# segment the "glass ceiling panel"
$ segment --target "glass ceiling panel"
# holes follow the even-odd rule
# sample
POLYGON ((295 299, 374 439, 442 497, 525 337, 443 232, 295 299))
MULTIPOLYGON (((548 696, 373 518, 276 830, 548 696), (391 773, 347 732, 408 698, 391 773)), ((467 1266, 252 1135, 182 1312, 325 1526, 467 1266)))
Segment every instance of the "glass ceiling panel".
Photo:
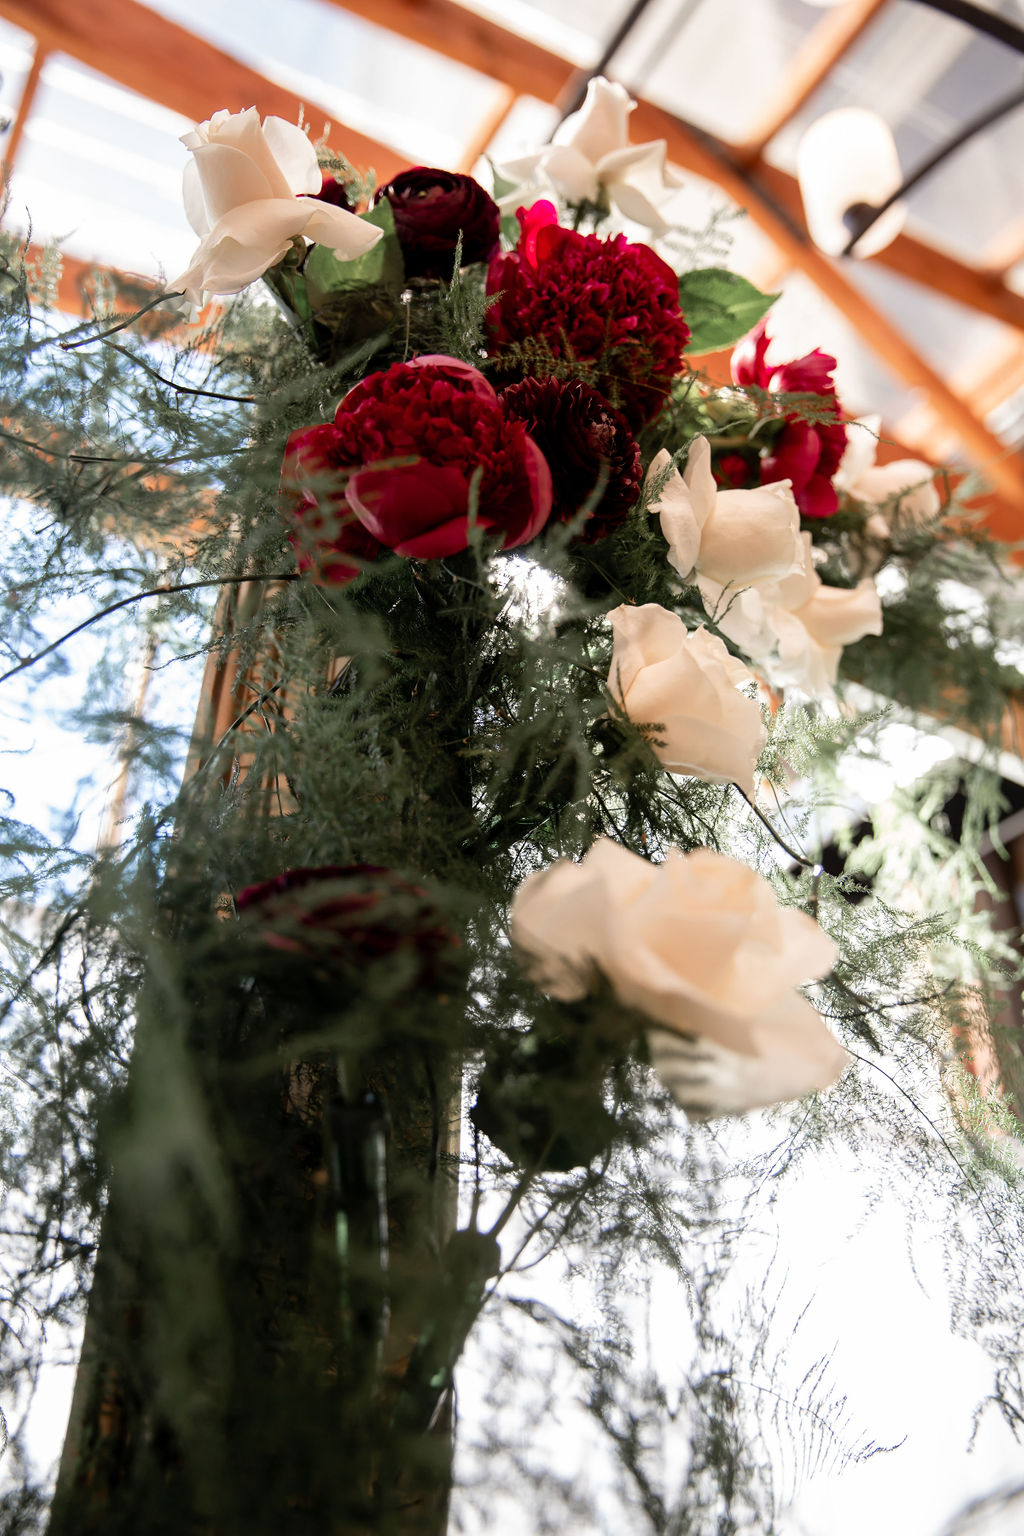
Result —
MULTIPOLYGON (((245 0, 244 26, 239 26, 239 0, 161 0, 151 7, 285 86, 336 115, 336 120, 398 149, 414 162, 453 167, 482 122, 500 99, 502 88, 479 73, 320 0, 245 0)), ((331 135, 331 146, 344 153, 344 131, 337 128, 331 135)), ((311 123, 315 137, 321 125, 311 123)))
POLYGON ((24 231, 30 229, 38 242, 55 241, 71 254, 155 277, 162 264, 169 277, 184 267, 196 240, 184 217, 181 195, 181 175, 185 152, 177 138, 192 126, 186 119, 119 86, 70 59, 55 54, 46 61, 16 162, 6 225, 24 231))

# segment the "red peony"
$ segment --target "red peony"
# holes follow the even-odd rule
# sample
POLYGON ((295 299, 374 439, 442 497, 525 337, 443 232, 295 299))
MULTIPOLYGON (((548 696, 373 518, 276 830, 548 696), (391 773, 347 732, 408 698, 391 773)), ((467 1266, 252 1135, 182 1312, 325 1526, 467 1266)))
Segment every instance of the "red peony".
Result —
POLYGON ((362 525, 346 498, 347 467, 339 462, 336 453, 338 433, 332 424, 325 424, 299 430, 289 436, 281 477, 280 504, 282 515, 292 525, 288 537, 295 551, 300 571, 311 571, 316 582, 326 585, 342 585, 358 575, 363 562, 375 559, 383 547, 362 525))
MULTIPOLYGON (((559 227, 553 204, 541 202, 518 212, 522 232, 516 251, 495 256, 488 271, 487 293, 498 297, 488 312, 489 351, 500 359, 506 348, 536 345, 536 353, 524 370, 543 375, 563 371, 551 365, 562 361, 577 370, 638 428, 657 414, 669 390, 690 332, 679 308, 678 280, 671 268, 646 245, 630 243, 622 234, 606 240, 559 227)), ((521 359, 510 372, 524 372, 521 359)))
POLYGON ((603 471, 606 479, 602 495, 577 537, 590 543, 608 536, 624 519, 639 497, 643 475, 641 452, 622 413, 614 409, 599 392, 579 380, 528 378, 505 389, 500 396, 507 412, 520 419, 545 456, 551 468, 553 483, 552 518, 570 522, 592 495, 603 471))
POLYGON ((760 476, 762 485, 789 478, 801 514, 819 519, 833 515, 839 506, 832 478, 838 469, 846 445, 847 433, 842 421, 833 378, 837 360, 817 349, 801 358, 783 364, 767 365, 765 356, 769 343, 764 319, 733 351, 732 370, 733 382, 787 394, 814 394, 830 406, 830 418, 812 423, 802 420, 797 413, 785 416, 785 424, 770 454, 761 459, 760 476))
POLYGON ((528 542, 543 528, 551 509, 551 476, 546 460, 518 420, 507 416, 497 395, 478 370, 452 357, 426 355, 369 376, 347 394, 336 411, 332 455, 335 463, 348 469, 344 496, 365 529, 382 544, 403 556, 429 560, 454 554, 468 547, 471 510, 484 530, 501 534, 501 548, 509 549, 528 542))

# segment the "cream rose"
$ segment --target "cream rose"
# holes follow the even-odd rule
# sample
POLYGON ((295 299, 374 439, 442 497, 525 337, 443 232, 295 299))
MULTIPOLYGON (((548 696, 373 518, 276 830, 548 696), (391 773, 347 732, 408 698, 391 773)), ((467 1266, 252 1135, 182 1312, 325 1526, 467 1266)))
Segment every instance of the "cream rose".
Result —
POLYGON ((169 285, 169 291, 183 291, 188 302, 200 304, 204 293, 232 295, 249 285, 285 254, 296 236, 326 245, 347 261, 362 255, 380 239, 382 232, 352 214, 309 195, 320 191, 321 177, 315 150, 304 131, 278 117, 269 116, 262 125, 255 107, 239 113, 219 112, 181 139, 193 155, 184 171, 183 190, 186 215, 201 241, 187 270, 169 285))
POLYGON ((753 490, 717 490, 712 473, 710 445, 705 437, 696 437, 691 444, 683 476, 671 464, 671 456, 664 448, 652 461, 645 485, 655 492, 649 511, 659 516, 661 529, 669 545, 669 561, 685 581, 695 572, 721 585, 739 588, 758 581, 778 579, 800 568, 801 560, 799 512, 787 480, 753 490))
POLYGON ((716 582, 698 578, 698 585, 703 599, 717 626, 764 672, 770 682, 779 687, 796 687, 812 697, 827 696, 835 686, 843 647, 868 634, 881 634, 883 625, 881 602, 873 579, 867 576, 852 589, 833 588, 822 583, 814 566, 811 534, 802 536, 802 561, 800 569, 780 581, 758 584, 736 594, 716 582))
POLYGON ((666 165, 666 140, 659 140, 637 145, 629 144, 628 117, 636 105, 623 87, 600 76, 590 80, 584 105, 559 125, 549 146, 505 164, 500 170, 518 184, 513 198, 503 200, 511 206, 523 200, 523 187, 545 179, 568 203, 598 203, 606 195, 624 217, 647 226, 657 235, 669 228, 662 211, 682 182, 666 165))
POLYGON ((767 738, 756 699, 742 695, 737 688, 756 681, 746 667, 730 654, 723 642, 703 627, 689 633, 678 616, 654 603, 635 607, 624 605, 608 613, 615 637, 608 687, 635 724, 655 726, 652 750, 665 768, 674 773, 689 774, 714 783, 735 782, 753 796, 755 764, 767 738))
POLYGON ((737 1113, 829 1086, 842 1072, 848 1058, 811 1004, 796 990, 800 983, 827 973, 834 960, 834 944, 805 913, 780 906, 769 883, 742 863, 702 848, 688 855, 672 848, 662 864, 653 864, 602 838, 578 865, 565 860, 526 878, 514 895, 510 933, 535 981, 552 995, 568 1001, 583 998, 601 973, 621 1002, 652 1020, 648 1038, 652 1060, 683 1107, 696 1114, 737 1113))
MULTIPOLYGON (((938 516, 942 505, 940 494, 935 484, 935 468, 924 461, 913 459, 899 459, 880 466, 875 461, 881 417, 870 416, 849 423, 847 447, 835 477, 835 484, 855 500, 880 508, 895 509, 902 518, 913 525, 929 522, 938 516)), ((880 535, 888 534, 888 516, 880 511, 869 522, 880 535)))

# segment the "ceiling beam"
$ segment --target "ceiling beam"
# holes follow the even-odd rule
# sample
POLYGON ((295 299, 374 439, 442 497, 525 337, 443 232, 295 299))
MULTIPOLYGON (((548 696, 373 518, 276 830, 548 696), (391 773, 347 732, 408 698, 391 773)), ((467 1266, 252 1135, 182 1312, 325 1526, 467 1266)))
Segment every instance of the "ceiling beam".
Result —
POLYGON ((33 54, 32 62, 24 84, 13 120, 10 124, 2 158, 2 175, 7 180, 12 175, 25 129, 41 79, 43 70, 48 56, 46 49, 37 41, 33 54))
POLYGON ((388 180, 408 163, 397 151, 337 122, 336 115, 318 103, 303 98, 135 0, 0 0, 0 17, 31 33, 46 52, 64 52, 119 84, 194 121, 203 121, 219 108, 237 111, 256 105, 262 115, 273 114, 297 123, 303 110, 317 137, 323 121, 336 123, 346 158, 361 168, 374 167, 381 181, 388 180))
POLYGON ((828 13, 809 34, 789 65, 780 86, 757 124, 744 141, 735 147, 735 158, 740 165, 749 166, 758 161, 767 145, 811 97, 884 6, 888 0, 847 0, 847 3, 828 13))
POLYGON ((517 94, 526 94, 554 103, 577 70, 576 64, 476 13, 454 0, 329 0, 336 7, 458 62, 510 87, 517 94))
MULTIPOLYGON (((868 259, 913 281, 926 286, 957 302, 986 314, 1016 329, 1024 330, 1024 297, 1006 287, 998 273, 971 266, 924 242, 902 233, 887 247, 868 259)), ((796 178, 777 168, 762 162, 749 174, 752 182, 801 230, 806 229, 801 196, 796 178)))

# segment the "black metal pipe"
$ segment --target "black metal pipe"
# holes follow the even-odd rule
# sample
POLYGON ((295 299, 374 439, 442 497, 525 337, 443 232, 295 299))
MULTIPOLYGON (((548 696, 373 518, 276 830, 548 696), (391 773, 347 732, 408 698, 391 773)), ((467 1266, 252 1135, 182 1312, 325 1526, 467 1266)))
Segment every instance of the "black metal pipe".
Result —
POLYGON ((970 0, 913 0, 913 3, 919 3, 962 22, 1019 52, 1024 54, 1024 28, 970 0))
POLYGON ((635 27, 653 0, 635 0, 606 42, 599 58, 591 68, 578 71, 570 80, 558 104, 561 124, 566 118, 579 109, 585 99, 588 86, 592 78, 602 75, 611 60, 635 27))

